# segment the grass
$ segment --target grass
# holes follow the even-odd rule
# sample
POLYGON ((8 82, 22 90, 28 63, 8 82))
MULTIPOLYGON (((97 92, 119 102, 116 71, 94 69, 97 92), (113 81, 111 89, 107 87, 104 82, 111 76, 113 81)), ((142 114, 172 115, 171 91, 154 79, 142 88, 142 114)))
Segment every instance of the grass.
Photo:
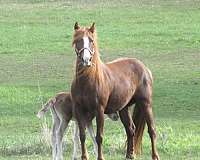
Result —
MULTIPOLYGON (((0 105, 0 159, 5 160, 19 159, 42 160, 51 159, 51 152, 49 147, 44 143, 41 133, 41 121, 36 118, 35 113, 40 109, 41 104, 56 93, 62 91, 69 90, 71 82, 73 78, 75 55, 71 45, 71 40, 74 22, 78 21, 83 25, 87 25, 95 21, 97 26, 99 44, 102 60, 107 61, 120 57, 136 57, 141 60, 152 70, 154 77, 154 108, 158 137, 158 148, 161 159, 168 160, 198 160, 200 156, 200 124, 200 110, 199 106, 200 102, 200 28, 199 24, 200 14, 200 3, 194 0, 172 1, 169 0, 149 1, 144 0, 131 2, 130 0, 122 1, 113 0, 108 2, 104 0, 86 1, 68 1, 32 0, 28 1, 22 0, 0 0, 0 105)), ((104 151, 106 159, 111 160, 119 160, 124 159, 125 149, 124 150, 125 132, 120 122, 113 122, 106 120, 104 144, 104 151)), ((143 143, 143 155, 137 158, 143 160, 150 159, 150 141, 147 133, 145 132, 143 143)), ((65 137, 66 141, 65 158, 69 160, 71 156, 72 141, 71 138, 71 127, 65 137)), ((94 159, 92 151, 92 144, 89 139, 87 142, 91 159, 94 159)), ((51 124, 51 117, 49 115, 47 120, 49 127, 51 124)))

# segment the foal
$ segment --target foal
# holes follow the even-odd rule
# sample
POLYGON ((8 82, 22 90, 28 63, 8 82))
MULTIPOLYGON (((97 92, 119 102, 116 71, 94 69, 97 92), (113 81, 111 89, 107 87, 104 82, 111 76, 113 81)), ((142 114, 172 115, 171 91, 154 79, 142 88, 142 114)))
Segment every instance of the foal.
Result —
MULTIPOLYGON (((60 93, 59 93, 54 97, 48 100, 48 101, 38 113, 37 115, 39 118, 43 117, 46 112, 50 109, 51 109, 52 116, 53 120, 52 139, 52 152, 53 160, 61 160, 63 159, 62 152, 62 139, 64 135, 64 133, 67 127, 70 120, 76 120, 73 118, 72 109, 72 102, 70 93, 62 92, 60 93)), ((76 160, 77 159, 79 143, 79 129, 77 124, 75 121, 73 137, 74 144, 73 151, 72 160, 76 160)), ((86 126, 86 127, 93 142, 95 155, 97 156, 97 145, 95 139, 94 131, 93 130, 92 123, 86 126)), ((113 120, 117 121, 119 117, 117 113, 113 114, 109 114, 108 117, 113 120)))

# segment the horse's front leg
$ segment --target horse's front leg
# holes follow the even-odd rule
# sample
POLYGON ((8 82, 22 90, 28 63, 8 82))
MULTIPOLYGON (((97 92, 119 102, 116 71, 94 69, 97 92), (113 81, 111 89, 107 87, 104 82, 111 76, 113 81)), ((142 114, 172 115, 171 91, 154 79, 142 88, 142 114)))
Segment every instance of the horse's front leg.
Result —
POLYGON ((80 117, 79 112, 76 112, 76 119, 78 123, 79 130, 79 134, 81 145, 82 156, 81 157, 82 160, 88 160, 88 155, 85 143, 86 137, 85 131, 86 127, 86 124, 84 119, 80 117))
POLYGON ((82 154, 81 159, 84 160, 88 160, 88 155, 85 143, 86 138, 85 129, 85 124, 83 123, 79 123, 79 130, 80 134, 81 148, 82 154))
POLYGON ((96 118, 97 132, 96 136, 96 140, 98 147, 98 155, 97 160, 104 160, 103 154, 102 151, 103 133, 104 121, 104 111, 103 107, 100 107, 98 110, 96 118))

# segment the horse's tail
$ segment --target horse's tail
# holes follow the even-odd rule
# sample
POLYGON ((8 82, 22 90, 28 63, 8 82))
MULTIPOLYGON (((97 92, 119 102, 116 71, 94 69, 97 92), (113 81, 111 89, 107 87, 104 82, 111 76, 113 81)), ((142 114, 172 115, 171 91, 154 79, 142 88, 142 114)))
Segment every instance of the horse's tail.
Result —
POLYGON ((55 105, 56 99, 55 97, 51 99, 44 105, 43 104, 43 108, 38 112, 37 116, 38 118, 42 118, 47 111, 55 105))
POLYGON ((146 120, 145 122, 144 114, 141 108, 141 107, 136 104, 132 117, 134 123, 136 128, 135 131, 134 141, 134 145, 135 153, 136 155, 141 153, 142 149, 142 139, 145 126, 146 120))

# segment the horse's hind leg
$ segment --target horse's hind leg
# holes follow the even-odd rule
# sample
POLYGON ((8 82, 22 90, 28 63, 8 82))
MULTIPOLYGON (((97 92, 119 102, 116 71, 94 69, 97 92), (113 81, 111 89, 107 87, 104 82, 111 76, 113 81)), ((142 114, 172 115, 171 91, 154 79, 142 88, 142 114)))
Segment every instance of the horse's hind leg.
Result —
POLYGON ((152 159, 155 160, 160 160, 157 150, 156 145, 156 137, 155 126, 154 122, 152 109, 151 104, 148 104, 145 108, 145 118, 147 123, 149 136, 150 136, 152 147, 152 159))
POLYGON ((119 112, 120 118, 124 126, 126 131, 128 144, 127 145, 127 149, 126 158, 130 159, 134 159, 133 143, 135 131, 135 126, 130 115, 128 110, 128 106, 125 107, 125 108, 120 111, 119 112))
POLYGON ((139 107, 143 107, 144 112, 145 114, 145 118, 148 128, 148 132, 151 140, 152 152, 152 159, 155 160, 160 160, 157 150, 156 145, 156 135, 155 126, 153 114, 152 108, 151 99, 150 100, 146 99, 145 99, 140 102, 141 106, 139 107))

